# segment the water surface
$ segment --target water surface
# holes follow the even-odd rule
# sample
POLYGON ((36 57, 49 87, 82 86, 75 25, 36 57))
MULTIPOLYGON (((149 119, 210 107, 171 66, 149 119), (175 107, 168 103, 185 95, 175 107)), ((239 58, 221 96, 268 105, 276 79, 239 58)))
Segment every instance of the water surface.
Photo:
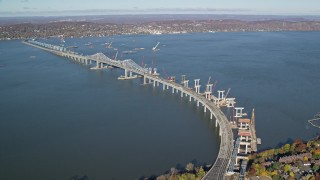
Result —
MULTIPOLYGON (((117 69, 91 70, 86 66, 23 44, 19 41, 0 41, 0 116, 0 179, 67 179, 74 175, 85 175, 95 179, 136 179, 143 176, 162 173, 172 167, 195 160, 200 163, 210 163, 214 161, 219 147, 219 139, 216 130, 210 121, 209 116, 196 107, 196 103, 189 103, 187 99, 181 99, 179 95, 172 95, 170 91, 162 92, 162 88, 141 85, 142 80, 122 81, 116 80, 123 72, 117 69)), ((102 52, 111 57, 116 55, 116 50, 105 48, 103 44, 110 41, 119 51, 118 59, 132 58, 139 64, 157 67, 159 72, 163 77, 174 75, 179 79, 180 75, 185 74, 193 86, 193 79, 200 78, 203 86, 211 75, 211 81, 218 81, 216 89, 231 89, 230 96, 237 97, 237 106, 244 106, 249 113, 255 107, 257 135, 262 138, 262 148, 272 147, 291 139, 299 138, 308 139, 315 136, 320 130, 307 125, 307 120, 320 110, 320 96, 317 90, 320 86, 320 53, 319 32, 278 32, 264 33, 228 33, 145 36, 119 36, 99 38, 65 39, 67 44, 80 46, 75 50, 86 55, 102 52), (124 50, 131 50, 138 47, 146 48, 134 54, 120 54, 124 50), (158 53, 150 50, 158 41, 161 42, 158 53), (89 42, 94 43, 94 49, 83 45, 89 42)), ((44 41, 60 44, 59 39, 49 39, 44 41)))

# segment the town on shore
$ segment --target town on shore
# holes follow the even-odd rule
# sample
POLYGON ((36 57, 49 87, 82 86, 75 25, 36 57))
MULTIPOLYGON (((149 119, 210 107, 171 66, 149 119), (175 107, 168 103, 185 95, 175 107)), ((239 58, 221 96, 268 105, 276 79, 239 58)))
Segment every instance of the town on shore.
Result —
POLYGON ((100 37, 116 35, 158 34, 180 34, 184 33, 219 32, 246 32, 269 31, 320 31, 320 20, 316 18, 274 18, 246 18, 226 17, 224 18, 212 16, 199 16, 194 15, 194 16, 183 18, 176 16, 160 18, 155 18, 152 16, 149 18, 140 18, 144 20, 138 20, 131 17, 103 17, 102 20, 98 21, 99 17, 90 19, 91 18, 78 18, 62 17, 54 19, 55 18, 44 18, 46 17, 32 19, 31 17, 28 19, 12 19, 0 18, 0 40, 22 39, 35 38, 44 38, 62 36, 66 38, 85 37, 100 37))
POLYGON ((278 148, 269 149, 258 153, 255 153, 249 156, 249 161, 247 169, 247 175, 251 179, 256 179, 259 177, 269 177, 269 179, 289 179, 316 180, 320 179, 320 136, 316 138, 305 142, 299 139, 295 140, 292 144, 288 143, 278 148))

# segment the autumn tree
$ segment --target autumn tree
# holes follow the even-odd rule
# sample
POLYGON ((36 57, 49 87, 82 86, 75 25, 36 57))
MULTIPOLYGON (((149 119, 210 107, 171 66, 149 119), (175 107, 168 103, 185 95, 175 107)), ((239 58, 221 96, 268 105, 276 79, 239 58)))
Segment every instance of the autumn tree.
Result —
POLYGON ((271 173, 272 176, 278 175, 278 171, 277 170, 273 170, 271 173))
POLYGON ((250 177, 251 176, 255 176, 256 175, 256 171, 254 167, 255 166, 252 166, 249 172, 250 177))
POLYGON ((291 170, 289 174, 290 177, 294 177, 294 174, 291 170))
POLYGON ((192 163, 188 163, 185 168, 188 172, 195 170, 194 169, 194 164, 192 163))
POLYGON ((202 178, 205 174, 205 172, 202 167, 202 166, 198 169, 197 173, 197 177, 198 177, 202 178))
POLYGON ((295 148, 296 152, 301 153, 305 153, 307 149, 307 145, 302 143, 303 144, 300 144, 295 148))
POLYGON ((165 175, 160 175, 162 176, 159 176, 155 179, 158 180, 166 180, 167 179, 165 175))
POLYGON ((318 150, 314 150, 313 153, 313 157, 317 159, 320 159, 320 149, 316 149, 318 150))

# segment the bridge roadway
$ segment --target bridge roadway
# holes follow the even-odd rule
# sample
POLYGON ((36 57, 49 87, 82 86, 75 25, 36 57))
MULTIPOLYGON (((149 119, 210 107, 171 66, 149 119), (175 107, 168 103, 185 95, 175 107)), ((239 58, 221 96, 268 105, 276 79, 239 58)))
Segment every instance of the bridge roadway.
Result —
POLYGON ((143 76, 144 82, 148 81, 154 85, 152 86, 158 86, 162 83, 163 90, 171 88, 173 94, 176 90, 177 94, 180 90, 181 97, 189 97, 189 101, 192 101, 192 99, 196 102, 198 107, 202 105, 205 113, 208 110, 210 113, 210 119, 213 119, 213 115, 216 120, 216 128, 219 124, 219 134, 221 138, 219 152, 217 158, 215 162, 208 172, 203 178, 205 180, 209 180, 213 179, 220 180, 224 179, 229 164, 231 160, 232 153, 233 147, 233 133, 229 122, 224 113, 211 101, 205 98, 205 97, 189 88, 182 85, 160 77, 149 73, 145 68, 143 68, 130 59, 121 61, 111 59, 101 53, 98 53, 90 56, 86 56, 80 55, 74 52, 69 51, 57 50, 60 48, 50 47, 48 49, 48 44, 40 43, 36 41, 23 41, 23 43, 39 48, 57 55, 65 57, 87 64, 95 61, 98 67, 106 65, 117 67, 125 70, 125 75, 129 71, 137 74, 143 76))

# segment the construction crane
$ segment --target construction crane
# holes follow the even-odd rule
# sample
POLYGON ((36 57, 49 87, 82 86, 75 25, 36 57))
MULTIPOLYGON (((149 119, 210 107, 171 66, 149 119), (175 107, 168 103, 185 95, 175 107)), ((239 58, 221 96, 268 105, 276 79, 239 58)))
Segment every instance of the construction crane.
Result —
POLYGON ((206 88, 206 92, 210 91, 209 90, 208 84, 209 85, 210 84, 211 76, 209 76, 209 77, 206 88))
POLYGON ((144 67, 144 56, 142 56, 141 66, 144 67))
POLYGON ((226 99, 229 93, 231 88, 229 88, 224 98, 225 99, 226 99))
POLYGON ((161 42, 158 42, 155 47, 152 48, 153 52, 154 51, 160 50, 158 49, 157 48, 160 43, 161 42))
POLYGON ((118 51, 117 51, 115 56, 115 60, 116 60, 118 55, 118 51))
POLYGON ((214 93, 214 88, 215 90, 216 85, 218 82, 219 81, 215 81, 215 82, 212 89, 212 93, 214 93))
POLYGON ((114 42, 111 42, 108 46, 108 48, 112 48, 112 43, 114 42))

